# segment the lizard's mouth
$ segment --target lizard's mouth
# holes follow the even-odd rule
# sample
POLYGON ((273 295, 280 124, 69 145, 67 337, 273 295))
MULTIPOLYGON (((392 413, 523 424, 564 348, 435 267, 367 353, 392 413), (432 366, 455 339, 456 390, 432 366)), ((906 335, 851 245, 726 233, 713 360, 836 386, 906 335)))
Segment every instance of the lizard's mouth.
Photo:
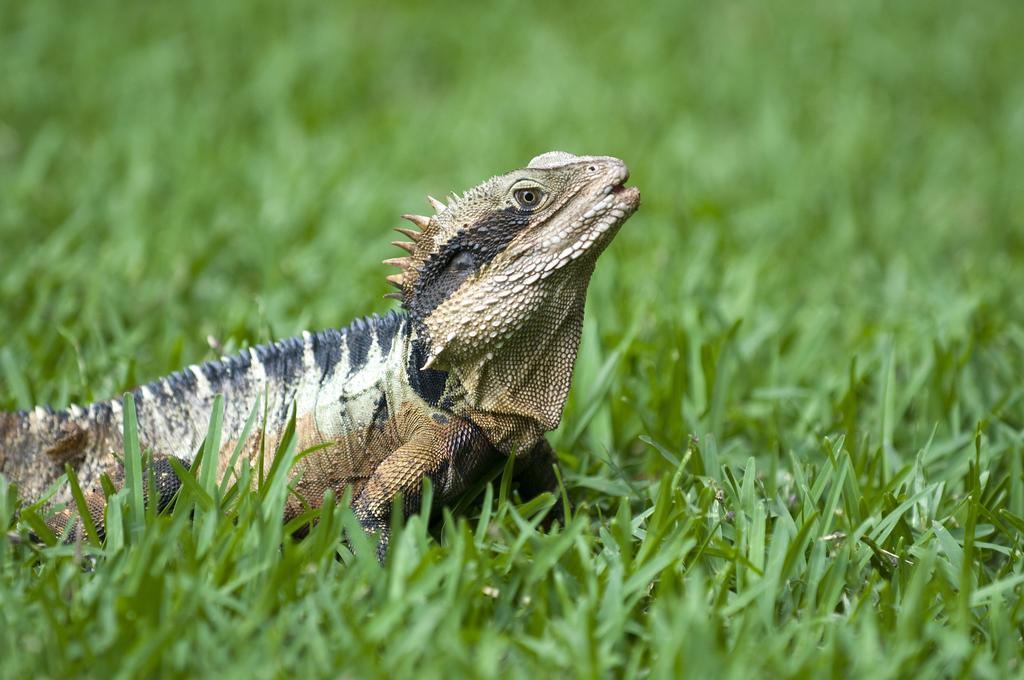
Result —
POLYGON ((612 182, 603 189, 600 197, 588 213, 606 211, 612 216, 618 218, 615 227, 619 226, 634 213, 639 206, 640 198, 639 190, 635 187, 628 187, 624 184, 629 178, 629 169, 624 165, 619 165, 615 170, 612 182))
POLYGON ((631 208, 630 215, 639 207, 640 197, 640 191, 635 187, 628 187, 622 184, 611 187, 609 194, 615 196, 619 202, 631 208))
POLYGON ((638 209, 640 201, 640 191, 635 187, 624 186, 629 174, 624 165, 613 183, 606 186, 592 205, 578 220, 583 228, 580 232, 580 239, 588 249, 592 244, 597 243, 603 247, 612 239, 622 224, 638 209))

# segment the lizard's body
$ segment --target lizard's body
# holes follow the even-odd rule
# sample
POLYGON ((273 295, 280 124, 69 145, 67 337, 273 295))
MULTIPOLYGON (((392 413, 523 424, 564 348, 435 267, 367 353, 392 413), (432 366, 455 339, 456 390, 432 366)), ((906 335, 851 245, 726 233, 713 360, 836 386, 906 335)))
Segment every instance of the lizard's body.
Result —
MULTIPOLYGON (((294 408, 298 450, 321 446, 296 465, 289 515, 307 503, 317 506, 327 488, 339 495, 351 484, 354 509, 365 528, 380 532, 384 546, 392 497, 402 492, 407 512, 416 509, 422 479, 429 475, 441 503, 454 498, 482 475, 517 455, 517 475, 526 494, 552 488, 554 458, 542 434, 557 427, 568 389, 580 335, 586 290, 595 260, 639 203, 639 193, 621 186, 628 175, 622 162, 608 157, 578 157, 554 151, 534 159, 528 168, 491 179, 445 206, 431 199, 438 213, 431 217, 406 216, 423 231, 400 230, 414 240, 401 245, 411 256, 390 261, 404 272, 389 279, 400 289, 404 312, 356 321, 345 329, 310 333, 181 371, 134 390, 140 445, 158 458, 173 456, 190 465, 206 433, 215 395, 225 395, 218 476, 226 475, 229 458, 255 409, 256 419, 242 448, 249 460, 269 466, 294 408)), ((57 411, 41 408, 25 413, 0 413, 0 472, 18 482, 23 497, 37 499, 71 462, 84 488, 98 488, 101 473, 116 474, 122 446, 123 415, 120 400, 57 411)), ((90 503, 99 516, 103 504, 94 496, 90 503)), ((57 500, 70 498, 66 489, 57 500)))

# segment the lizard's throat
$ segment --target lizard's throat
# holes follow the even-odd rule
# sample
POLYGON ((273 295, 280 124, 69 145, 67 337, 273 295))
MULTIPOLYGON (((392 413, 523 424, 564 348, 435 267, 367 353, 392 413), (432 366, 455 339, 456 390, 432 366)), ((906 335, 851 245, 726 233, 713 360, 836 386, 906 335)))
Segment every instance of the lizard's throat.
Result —
POLYGON ((456 409, 486 431, 494 446, 507 453, 528 450, 546 432, 558 427, 569 390, 581 335, 586 289, 584 284, 576 294, 567 298, 564 294, 538 312, 538 324, 526 324, 518 332, 504 340, 500 348, 454 360, 449 369, 459 384, 460 398, 456 400, 456 409))

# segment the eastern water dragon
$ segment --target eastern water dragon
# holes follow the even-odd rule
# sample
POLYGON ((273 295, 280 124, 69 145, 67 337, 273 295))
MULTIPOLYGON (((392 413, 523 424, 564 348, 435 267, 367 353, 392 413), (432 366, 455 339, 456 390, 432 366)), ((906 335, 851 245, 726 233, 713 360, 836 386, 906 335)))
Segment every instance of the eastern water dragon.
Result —
MULTIPOLYGON (((309 333, 194 366, 133 390, 141 447, 151 452, 160 505, 168 503, 181 483, 167 460, 172 456, 190 466, 205 435, 216 394, 224 395, 223 436, 217 475, 223 476, 255 405, 261 419, 240 444, 253 465, 259 449, 273 453, 293 412, 298 449, 318 448, 293 467, 286 519, 308 503, 315 507, 329 488, 339 496, 351 485, 353 509, 365 530, 380 534, 381 556, 386 549, 393 499, 401 493, 405 513, 418 510, 423 479, 429 477, 439 504, 452 501, 471 485, 515 455, 515 479, 524 498, 557 487, 554 455, 543 434, 559 425, 580 341, 586 293, 597 258, 639 206, 639 190, 625 186, 629 170, 617 158, 552 152, 535 157, 526 167, 488 180, 445 204, 430 197, 433 216, 404 215, 414 228, 398 228, 409 240, 394 242, 409 255, 385 261, 401 270, 387 279, 397 288, 402 310, 355 321, 346 328, 309 333)), ((117 478, 124 444, 122 401, 114 400, 56 411, 42 406, 26 412, 0 413, 0 472, 18 484, 22 498, 38 499, 71 464, 87 494, 90 515, 102 527, 104 500, 99 481, 104 473, 117 478)), ((54 499, 73 507, 66 487, 54 499)))

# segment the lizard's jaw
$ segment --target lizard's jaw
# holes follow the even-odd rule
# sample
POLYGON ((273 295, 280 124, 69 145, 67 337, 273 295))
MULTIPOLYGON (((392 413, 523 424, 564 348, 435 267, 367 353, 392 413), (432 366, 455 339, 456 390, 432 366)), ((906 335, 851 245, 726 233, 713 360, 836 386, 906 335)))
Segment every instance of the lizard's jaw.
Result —
POLYGON ((568 224, 544 239, 542 244, 551 254, 538 278, 544 279, 554 272, 585 256, 592 259, 597 257, 615 236, 622 225, 638 208, 640 203, 640 191, 635 187, 627 187, 623 185, 628 176, 628 170, 622 165, 620 174, 600 191, 590 207, 568 224))

